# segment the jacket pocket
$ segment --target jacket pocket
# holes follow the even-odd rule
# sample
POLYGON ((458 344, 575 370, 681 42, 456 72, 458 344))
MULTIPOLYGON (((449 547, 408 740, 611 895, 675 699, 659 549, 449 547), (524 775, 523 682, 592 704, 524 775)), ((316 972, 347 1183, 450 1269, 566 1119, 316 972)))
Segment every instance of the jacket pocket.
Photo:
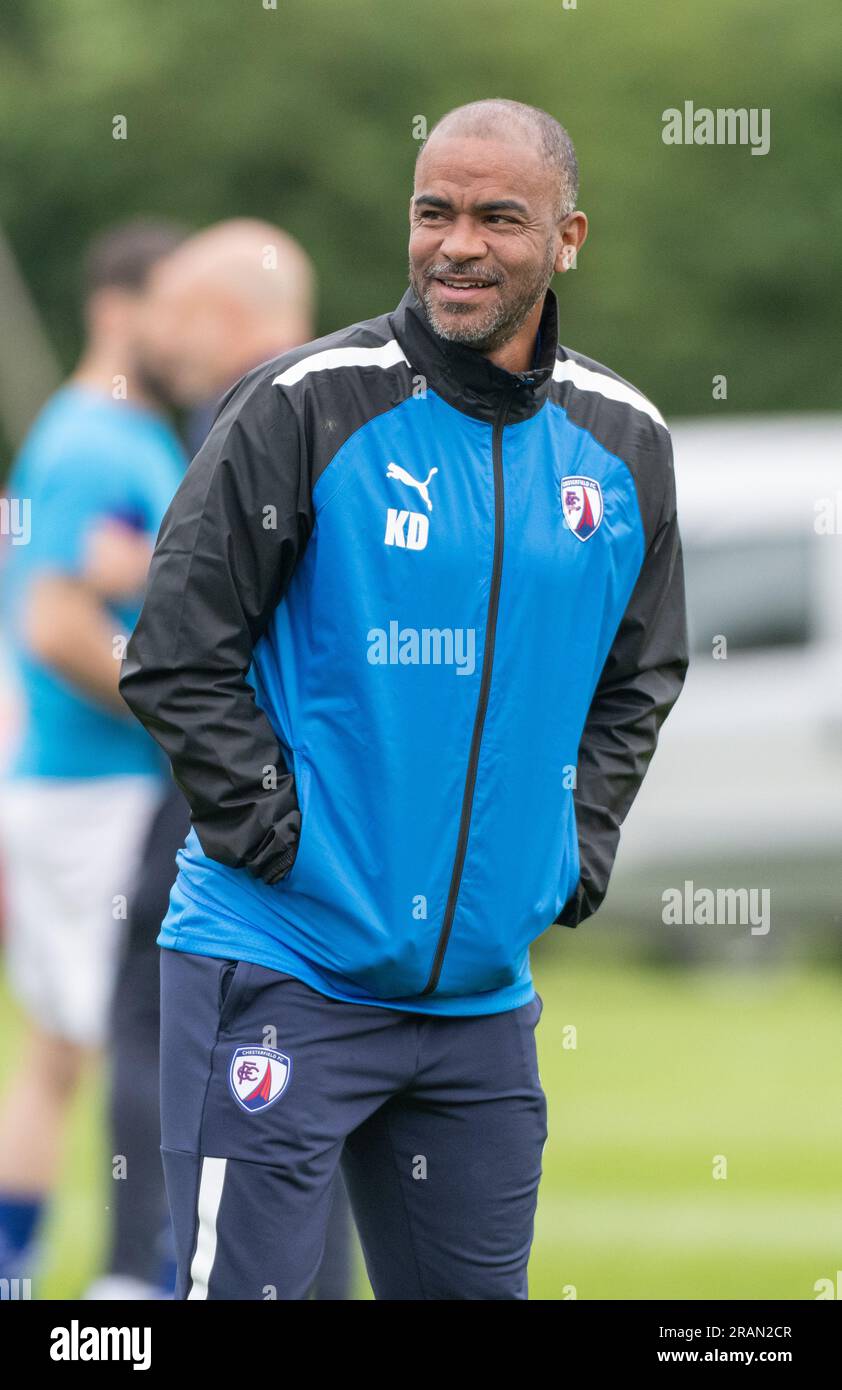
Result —
POLYGON ((297 750, 292 749, 293 769, 296 797, 301 819, 298 840, 292 865, 289 870, 278 883, 279 888, 290 884, 299 876, 302 860, 302 853, 307 832, 310 783, 310 771, 305 759, 297 750))

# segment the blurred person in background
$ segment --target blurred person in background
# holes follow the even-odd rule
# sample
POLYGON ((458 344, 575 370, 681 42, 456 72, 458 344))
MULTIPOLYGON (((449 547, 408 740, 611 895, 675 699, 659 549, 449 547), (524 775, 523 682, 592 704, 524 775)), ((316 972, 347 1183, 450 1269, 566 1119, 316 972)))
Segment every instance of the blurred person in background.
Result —
MULTIPOLYGON (((156 267, 150 279, 144 338, 147 371, 160 373, 160 389, 188 412, 186 432, 191 451, 200 448, 221 398, 252 367, 309 339, 313 331, 314 272, 303 249, 283 230, 258 220, 238 219, 218 224, 188 239, 156 267)), ((131 1180, 116 1185, 113 1234, 107 1274, 89 1289, 89 1299, 156 1297, 167 1280, 162 1268, 161 1231, 169 1229, 160 1153, 159 1069, 159 954, 156 942, 176 873, 176 856, 190 829, 189 808, 174 783, 153 819, 144 849, 137 887, 132 895, 127 937, 114 998, 110 1114, 114 1152, 127 1155, 131 1180)), ((322 1263, 314 1292, 318 1299, 349 1298, 352 1274, 350 1210, 341 1180, 337 1184, 322 1263)))
POLYGON ((287 233, 266 222, 241 217, 213 225, 193 236, 157 267, 151 279, 145 337, 150 370, 160 372, 161 385, 178 405, 189 410, 186 435, 191 454, 201 448, 222 398, 248 370, 283 351, 300 345, 312 335, 314 324, 315 278, 312 263, 300 245, 287 233))
POLYGON ((5 624, 18 677, 24 717, 0 800, 0 846, 3 858, 7 965, 10 984, 28 1019, 19 1059, 0 1107, 0 1276, 30 1275, 39 1223, 60 1171, 66 1115, 85 1064, 103 1044, 129 888, 144 835, 165 783, 165 765, 153 743, 130 715, 118 693, 121 648, 139 612, 154 535, 184 471, 183 450, 140 363, 139 345, 149 271, 180 242, 184 232, 168 224, 140 219, 105 232, 89 247, 84 294, 85 344, 77 369, 39 414, 12 469, 7 492, 31 505, 30 543, 8 549, 4 573, 5 624))

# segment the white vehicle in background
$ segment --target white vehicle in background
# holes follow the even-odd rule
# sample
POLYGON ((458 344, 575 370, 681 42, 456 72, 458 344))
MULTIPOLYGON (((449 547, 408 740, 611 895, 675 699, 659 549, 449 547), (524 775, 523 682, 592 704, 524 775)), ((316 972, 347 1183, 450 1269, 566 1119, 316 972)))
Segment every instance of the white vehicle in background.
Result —
POLYGON ((651 921, 659 912, 661 889, 693 881, 697 886, 770 887, 777 925, 842 924, 842 414, 681 421, 673 427, 679 516, 684 545, 692 660, 683 693, 663 729, 659 748, 625 827, 607 906, 613 916, 630 912, 651 921))

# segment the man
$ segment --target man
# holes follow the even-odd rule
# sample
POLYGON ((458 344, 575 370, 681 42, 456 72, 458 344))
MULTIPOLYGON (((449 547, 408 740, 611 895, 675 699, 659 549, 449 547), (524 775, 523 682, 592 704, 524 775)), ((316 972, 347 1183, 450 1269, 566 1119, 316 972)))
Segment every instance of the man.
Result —
POLYGON ((183 1298, 302 1298, 319 1257, 330 1182, 340 1153, 375 1295, 387 1299, 523 1299, 546 1124, 533 1035, 542 1007, 529 975, 529 943, 556 920, 575 927, 602 902, 625 817, 682 683, 688 654, 669 434, 657 410, 627 382, 557 343, 557 304, 549 280, 570 267, 586 236, 572 143, 555 119, 533 108, 498 99, 455 109, 436 126, 418 158, 409 242, 411 287, 395 311, 308 345, 247 376, 230 396, 166 517, 120 688, 169 755, 194 817, 162 935, 162 1140, 183 1298))
POLYGON ((188 442, 200 448, 213 421, 219 400, 249 369, 307 341, 313 330, 315 279, 312 263, 303 248, 284 230, 258 219, 236 218, 212 226, 196 234, 158 267, 151 281, 145 340, 147 357, 161 376, 162 386, 178 404, 190 410, 188 442))
POLYGON ((153 264, 175 247, 182 234, 168 225, 139 220, 98 237, 88 255, 85 297, 86 347, 71 380, 43 408, 12 471, 8 492, 31 508, 30 543, 8 547, 4 577, 7 632, 20 677, 25 720, 0 802, 9 981, 27 1015, 27 1031, 0 1113, 0 1274, 29 1273, 38 1223, 59 1171, 65 1117, 85 1062, 103 1041, 125 903, 140 844, 162 787, 166 767, 157 748, 128 713, 118 691, 121 649, 139 610, 154 535, 183 473, 182 451, 139 367, 138 344, 146 278, 153 264))
MULTIPOLYGON (((217 224, 187 239, 155 266, 149 280, 141 344, 148 373, 160 377, 160 390, 188 412, 189 433, 201 444, 219 399, 249 367, 307 340, 313 332, 314 274, 304 249, 281 229, 258 220, 238 219, 217 224)), ((129 1176, 114 1187, 112 1236, 106 1274, 87 1291, 91 1299, 160 1297, 167 1280, 164 1233, 169 1227, 160 1157, 159 1060, 159 966, 156 942, 176 873, 176 856, 190 828, 189 809, 180 791, 172 784, 152 820, 130 902, 127 937, 114 992, 111 1054, 110 1113, 113 1152, 126 1155, 129 1176)), ((333 1208, 329 1236, 315 1291, 318 1298, 348 1297, 351 1274, 349 1214, 340 1188, 333 1208)))

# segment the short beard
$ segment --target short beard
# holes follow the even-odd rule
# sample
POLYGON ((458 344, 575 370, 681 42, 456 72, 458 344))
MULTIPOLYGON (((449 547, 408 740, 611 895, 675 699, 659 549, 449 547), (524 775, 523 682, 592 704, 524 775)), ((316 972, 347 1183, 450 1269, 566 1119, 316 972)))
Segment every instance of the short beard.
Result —
POLYGON ((507 305, 500 301, 469 324, 461 321, 472 306, 455 304, 442 313, 434 303, 432 286, 426 282, 426 276, 417 277, 410 263, 409 280, 424 308, 429 323, 435 333, 447 341, 466 346, 483 353, 496 351, 515 337, 538 302, 545 296, 554 274, 555 248, 551 239, 547 244, 545 259, 526 283, 522 292, 514 303, 507 305))

